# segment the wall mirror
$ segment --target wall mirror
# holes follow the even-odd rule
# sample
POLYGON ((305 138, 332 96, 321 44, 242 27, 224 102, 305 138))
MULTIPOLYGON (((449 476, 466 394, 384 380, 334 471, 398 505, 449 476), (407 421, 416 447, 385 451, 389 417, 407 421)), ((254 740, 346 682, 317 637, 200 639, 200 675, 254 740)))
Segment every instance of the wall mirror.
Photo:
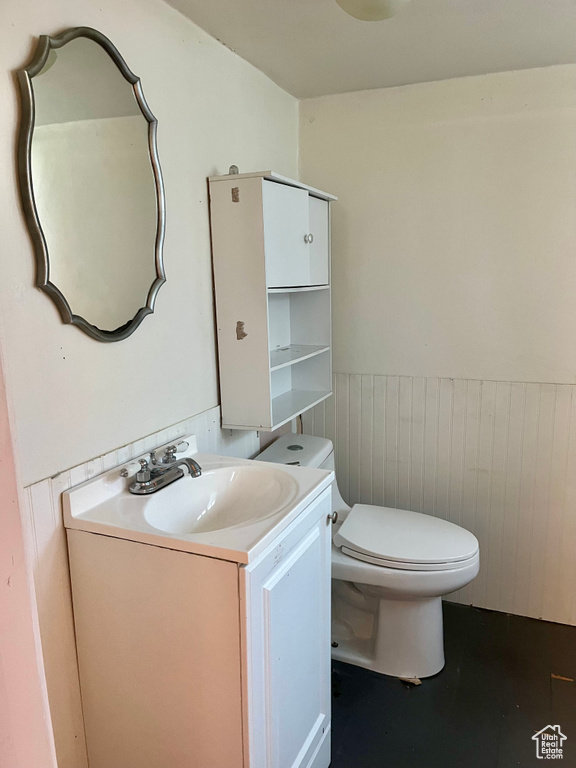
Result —
POLYGON ((18 73, 22 99, 22 118, 19 142, 19 177, 24 211, 33 242, 37 263, 36 284, 53 298, 64 322, 73 323, 94 338, 103 341, 118 341, 130 335, 153 309, 156 296, 165 279, 162 257, 165 215, 164 194, 156 143, 157 123, 144 97, 139 78, 133 74, 111 41, 93 28, 73 28, 55 37, 42 36, 30 65, 18 73))

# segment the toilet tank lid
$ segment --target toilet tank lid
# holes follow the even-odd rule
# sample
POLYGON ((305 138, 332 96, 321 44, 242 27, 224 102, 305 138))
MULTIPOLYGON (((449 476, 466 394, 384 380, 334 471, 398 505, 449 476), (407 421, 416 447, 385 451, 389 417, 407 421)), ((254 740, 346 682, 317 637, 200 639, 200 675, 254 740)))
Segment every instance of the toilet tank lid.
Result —
POLYGON ((286 464, 298 462, 301 466, 312 467, 319 467, 332 452, 333 448, 332 442, 328 439, 309 435, 302 435, 290 433, 280 437, 255 458, 255 460, 286 464))

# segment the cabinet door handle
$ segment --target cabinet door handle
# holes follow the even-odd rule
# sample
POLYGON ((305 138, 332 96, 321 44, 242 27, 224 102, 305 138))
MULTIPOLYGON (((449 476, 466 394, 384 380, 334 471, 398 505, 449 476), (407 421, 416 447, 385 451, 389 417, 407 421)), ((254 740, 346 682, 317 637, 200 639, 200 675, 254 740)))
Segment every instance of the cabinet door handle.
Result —
POLYGON ((304 235, 304 240, 306 244, 310 244, 313 242, 314 238, 312 233, 310 233, 304 235))
POLYGON ((335 525, 338 519, 338 512, 335 511, 331 514, 327 515, 327 519, 328 525, 330 522, 335 525))

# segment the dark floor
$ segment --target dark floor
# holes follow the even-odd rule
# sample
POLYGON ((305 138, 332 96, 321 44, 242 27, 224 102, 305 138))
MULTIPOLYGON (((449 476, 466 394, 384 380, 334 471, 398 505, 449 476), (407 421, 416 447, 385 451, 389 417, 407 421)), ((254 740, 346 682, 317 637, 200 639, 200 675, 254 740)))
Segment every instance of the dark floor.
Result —
POLYGON ((567 738, 563 745, 563 758, 552 761, 564 768, 576 768, 576 683, 551 678, 553 674, 576 679, 576 628, 453 604, 444 603, 446 666, 440 674, 415 686, 347 664, 335 662, 333 667, 332 756, 331 768, 499 768, 536 767, 551 763, 536 758, 536 743, 531 737, 546 726, 558 724, 567 738))

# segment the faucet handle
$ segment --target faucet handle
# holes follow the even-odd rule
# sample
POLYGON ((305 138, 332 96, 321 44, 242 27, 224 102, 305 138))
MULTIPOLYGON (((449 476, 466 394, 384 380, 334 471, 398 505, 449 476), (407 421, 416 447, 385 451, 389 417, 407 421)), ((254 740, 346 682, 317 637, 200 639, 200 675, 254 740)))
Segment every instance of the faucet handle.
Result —
POLYGON ((166 447, 164 455, 162 458, 162 463, 167 464, 173 463, 177 459, 176 455, 177 449, 176 445, 170 445, 166 447))
POLYGON ((141 483, 150 481, 150 473, 148 461, 144 459, 139 459, 140 466, 140 470, 136 474, 136 482, 141 483))

